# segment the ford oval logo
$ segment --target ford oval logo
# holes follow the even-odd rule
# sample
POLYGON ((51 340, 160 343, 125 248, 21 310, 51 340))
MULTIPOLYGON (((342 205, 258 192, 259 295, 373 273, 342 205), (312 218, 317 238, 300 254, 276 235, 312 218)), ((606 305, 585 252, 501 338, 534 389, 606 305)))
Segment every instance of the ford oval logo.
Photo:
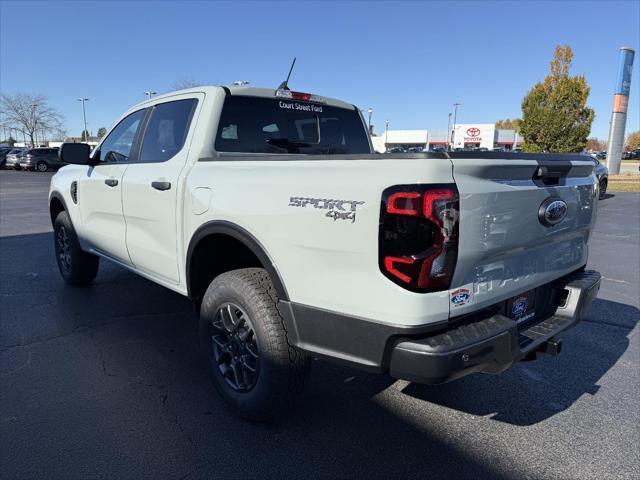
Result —
POLYGON ((552 226, 558 224, 565 218, 568 209, 566 202, 556 197, 551 197, 544 201, 539 208, 538 216, 541 223, 546 226, 552 226))
POLYGON ((516 316, 522 315, 523 314, 527 311, 528 307, 528 302, 526 298, 524 297, 520 297, 513 303, 512 310, 512 314, 516 316))

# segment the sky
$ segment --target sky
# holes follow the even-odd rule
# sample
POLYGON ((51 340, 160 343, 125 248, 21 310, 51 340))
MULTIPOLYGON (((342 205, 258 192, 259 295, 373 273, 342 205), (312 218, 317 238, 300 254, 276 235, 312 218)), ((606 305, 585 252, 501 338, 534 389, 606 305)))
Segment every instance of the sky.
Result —
MULTIPOLYGON (((86 96, 88 129, 95 134, 99 127, 110 127, 127 108, 145 99, 144 91, 168 92, 176 81, 189 78, 215 86, 245 79, 255 86, 275 87, 285 78, 294 55, 298 59, 290 83, 291 89, 339 98, 364 109, 373 108, 372 122, 379 133, 388 119, 390 129, 445 129, 452 104, 459 101, 458 123, 492 123, 499 119, 519 117, 522 97, 547 74, 555 45, 568 43, 574 51, 573 74, 584 74, 591 89, 588 105, 596 111, 591 136, 607 139, 620 46, 640 48, 640 1, 587 1, 363 2, 235 2, 141 1, 32 2, 0 0, 0 92, 7 94, 22 92, 43 94, 64 117, 68 135, 80 135, 83 123, 79 97, 86 96)), ((627 132, 640 129, 640 59, 636 54, 628 115, 627 132)))

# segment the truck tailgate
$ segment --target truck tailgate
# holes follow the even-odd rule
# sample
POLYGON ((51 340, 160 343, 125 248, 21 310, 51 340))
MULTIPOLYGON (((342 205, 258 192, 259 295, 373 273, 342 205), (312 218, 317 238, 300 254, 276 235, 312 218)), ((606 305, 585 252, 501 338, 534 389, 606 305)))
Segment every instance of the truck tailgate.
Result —
POLYGON ((450 316, 457 316, 514 297, 583 267, 587 261, 588 251, 587 243, 595 220, 596 198, 593 164, 577 155, 563 156, 525 154, 515 155, 486 155, 473 157, 471 153, 452 153, 453 174, 460 194, 460 233, 458 258, 451 288, 450 316), (454 291, 463 288, 463 296, 454 299, 454 291), (545 208, 556 200, 560 201, 549 208, 545 219, 545 208))

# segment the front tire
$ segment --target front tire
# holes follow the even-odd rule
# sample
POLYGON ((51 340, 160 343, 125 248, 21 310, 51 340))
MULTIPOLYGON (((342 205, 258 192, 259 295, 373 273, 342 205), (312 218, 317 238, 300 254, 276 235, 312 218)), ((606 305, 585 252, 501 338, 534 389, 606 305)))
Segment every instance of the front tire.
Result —
POLYGON ((97 274, 99 266, 99 257, 83 251, 80 246, 78 239, 68 214, 65 210, 59 213, 54 222, 54 249, 59 270, 66 283, 77 286, 88 285, 94 280, 97 274))
POLYGON ((600 180, 599 187, 599 199, 604 199, 606 195, 606 191, 608 184, 607 178, 603 178, 605 179, 600 180))
POLYGON ((248 268, 223 273, 213 280, 205 293, 200 311, 199 328, 200 344, 215 388, 232 410, 243 418, 255 421, 264 421, 275 417, 297 400, 301 395, 309 373, 310 359, 289 344, 283 321, 277 308, 278 297, 266 270, 257 268, 248 268))
POLYGON ((47 163, 45 162, 38 162, 35 169, 36 170, 39 172, 47 172, 49 169, 49 167, 47 163))

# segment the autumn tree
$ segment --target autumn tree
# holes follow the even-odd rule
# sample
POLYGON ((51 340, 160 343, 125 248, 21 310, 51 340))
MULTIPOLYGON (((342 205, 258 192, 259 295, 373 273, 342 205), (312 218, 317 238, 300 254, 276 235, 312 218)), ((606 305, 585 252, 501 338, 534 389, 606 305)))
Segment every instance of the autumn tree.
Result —
POLYGON ((49 131, 54 131, 60 127, 62 123, 62 116, 53 108, 49 105, 45 96, 26 93, 18 93, 10 95, 3 93, 0 97, 0 116, 2 114, 3 124, 12 125, 21 130, 29 137, 31 145, 35 147, 35 140, 36 132, 49 131))
POLYGON ((595 114, 586 104, 590 89, 583 75, 570 76, 570 70, 573 58, 573 52, 569 46, 556 46, 554 58, 550 63, 550 72, 543 81, 534 85, 524 98, 522 104, 523 118, 519 133, 524 137, 523 152, 579 152, 584 150, 595 114))
POLYGON ((512 119, 506 118, 508 119, 499 120, 495 122, 495 128, 503 130, 519 130, 522 120, 520 119, 512 119))
POLYGON ((586 150, 593 151, 601 151, 606 149, 606 141, 592 137, 587 139, 586 148, 586 150))
POLYGON ((631 133, 627 136, 625 143, 625 150, 628 151, 634 151, 640 149, 640 131, 636 131, 631 133))

